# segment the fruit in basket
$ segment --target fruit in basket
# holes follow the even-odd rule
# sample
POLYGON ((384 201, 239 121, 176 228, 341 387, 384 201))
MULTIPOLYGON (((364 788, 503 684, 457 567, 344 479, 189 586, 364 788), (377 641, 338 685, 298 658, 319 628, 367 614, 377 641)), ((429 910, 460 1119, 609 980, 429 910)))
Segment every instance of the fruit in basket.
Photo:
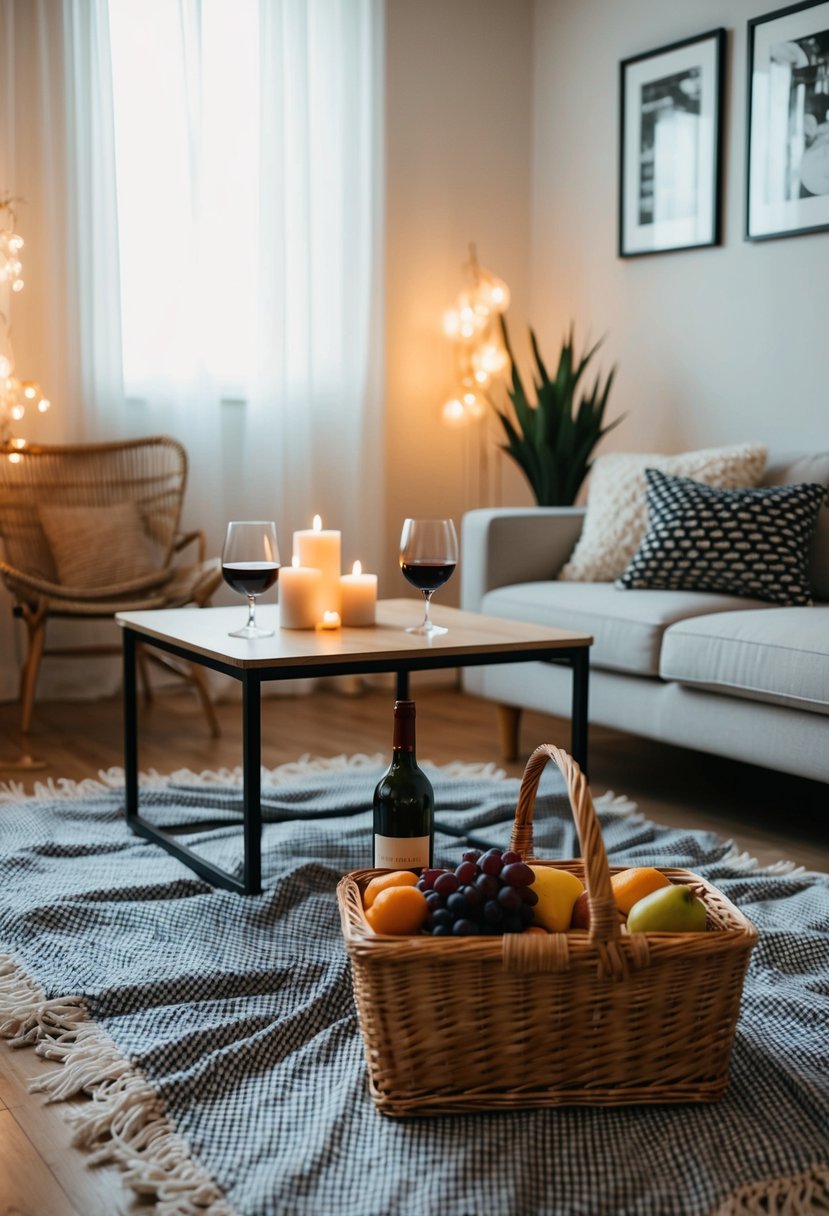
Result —
POLYGON ((611 875, 611 887, 617 907, 626 916, 638 901, 657 889, 671 886, 670 880, 660 871, 652 867, 632 867, 611 875))
POLYGON ((366 910, 372 906, 380 892, 396 886, 415 886, 418 880, 417 875, 411 871, 398 870, 386 872, 370 880, 363 893, 363 905, 366 910))
POLYGON ((667 887, 657 889, 639 900, 630 910, 626 921, 629 932, 700 932, 706 929, 707 914, 705 905, 685 884, 672 884, 667 887))
POLYGON ((590 926, 590 915, 589 894, 585 889, 577 898, 573 906, 571 917, 570 928, 589 930, 590 926))
POLYGON ((535 922, 552 932, 563 932, 570 927, 574 904, 584 890, 584 885, 578 877, 566 870, 545 866, 530 866, 534 876, 530 890, 537 894, 537 903, 533 909, 535 922))
POLYGON ((416 886, 424 893, 429 913, 425 926, 426 932, 436 936, 473 936, 522 932, 532 924, 537 896, 531 885, 533 872, 514 851, 494 847, 483 852, 478 849, 468 849, 454 870, 425 869, 416 886))
POLYGON ((424 894, 414 886, 409 885, 389 886, 377 894, 370 907, 365 910, 366 919, 371 927, 376 933, 394 935, 410 935, 418 933, 423 926, 429 914, 429 908, 424 894))

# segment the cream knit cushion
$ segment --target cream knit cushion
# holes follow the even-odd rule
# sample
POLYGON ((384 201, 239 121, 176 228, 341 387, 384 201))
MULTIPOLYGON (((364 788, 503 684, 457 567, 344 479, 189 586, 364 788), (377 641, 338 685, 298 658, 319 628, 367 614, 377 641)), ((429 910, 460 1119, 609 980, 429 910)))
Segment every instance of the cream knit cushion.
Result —
POLYGON ((90 590, 101 590, 142 578, 154 573, 159 566, 136 505, 131 500, 102 507, 78 506, 39 507, 41 525, 52 552, 60 584, 90 590))
POLYGON ((559 574, 561 580, 579 582, 607 582, 621 577, 638 548, 647 528, 647 493, 645 469, 654 468, 668 474, 691 478, 704 484, 721 488, 743 488, 757 485, 764 471, 767 455, 767 447, 756 443, 744 444, 672 455, 633 453, 614 453, 597 458, 591 473, 584 527, 572 555, 559 574))

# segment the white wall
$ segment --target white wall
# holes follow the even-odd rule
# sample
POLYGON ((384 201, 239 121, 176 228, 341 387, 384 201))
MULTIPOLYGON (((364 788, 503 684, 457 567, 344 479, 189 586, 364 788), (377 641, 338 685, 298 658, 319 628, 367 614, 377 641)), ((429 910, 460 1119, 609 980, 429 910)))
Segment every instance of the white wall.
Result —
POLYGON ((544 348, 554 349, 570 318, 575 319, 578 334, 608 335, 601 360, 620 364, 608 416, 628 411, 629 418, 607 438, 603 450, 674 450, 758 437, 779 450, 829 446, 829 413, 825 354, 829 313, 829 233, 751 243, 743 239, 747 19, 779 8, 775 0, 615 0, 537 0, 535 7, 531 316, 544 348), (623 59, 722 26, 727 29, 723 239, 722 247, 628 259, 617 258, 617 139, 619 62, 623 59))
MULTIPOLYGON (((387 596, 411 594, 397 568, 397 546, 402 520, 408 515, 451 515, 458 522, 475 488, 475 452, 469 450, 468 435, 446 429, 439 418, 442 405, 455 389, 453 352, 441 329, 442 318, 463 286, 461 271, 471 241, 476 243, 480 263, 509 282, 514 297, 510 316, 525 316, 530 259, 529 220, 532 86, 532 0, 387 0, 386 120, 387 256, 386 275, 386 564, 381 573, 381 593, 387 596)), ((457 588, 450 583, 440 597, 445 603, 456 601, 457 588)))

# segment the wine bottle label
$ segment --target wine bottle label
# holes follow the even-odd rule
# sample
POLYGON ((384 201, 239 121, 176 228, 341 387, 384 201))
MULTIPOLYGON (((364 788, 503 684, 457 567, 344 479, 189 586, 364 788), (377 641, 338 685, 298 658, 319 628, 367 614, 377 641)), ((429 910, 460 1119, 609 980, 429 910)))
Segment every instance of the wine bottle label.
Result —
POLYGON ((430 840, 429 835, 414 837, 389 837, 374 833, 374 867, 381 869, 415 869, 429 866, 430 840))

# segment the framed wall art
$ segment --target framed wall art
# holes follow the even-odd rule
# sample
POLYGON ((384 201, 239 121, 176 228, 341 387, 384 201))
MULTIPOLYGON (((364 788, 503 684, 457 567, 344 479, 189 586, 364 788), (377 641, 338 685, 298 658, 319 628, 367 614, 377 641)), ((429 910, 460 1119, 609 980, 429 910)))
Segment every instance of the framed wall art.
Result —
POLYGON ((810 0, 748 21, 747 173, 746 182, 745 235, 750 240, 805 234, 829 229, 829 0, 810 0))
POLYGON ((725 30, 721 28, 623 61, 620 66, 620 135, 619 256, 624 257, 717 245, 721 238, 721 182, 725 30))

